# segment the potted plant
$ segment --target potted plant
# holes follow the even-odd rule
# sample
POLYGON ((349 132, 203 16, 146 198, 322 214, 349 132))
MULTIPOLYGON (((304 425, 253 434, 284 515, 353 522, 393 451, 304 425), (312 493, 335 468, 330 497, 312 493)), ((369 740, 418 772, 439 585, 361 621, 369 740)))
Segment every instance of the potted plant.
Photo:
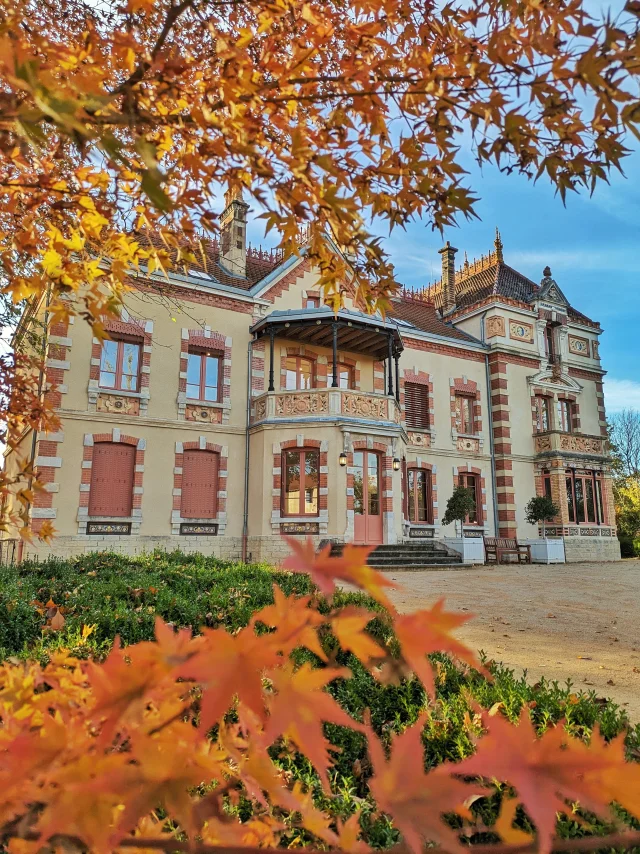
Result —
POLYGON ((559 509, 548 496, 534 496, 525 507, 525 518, 528 523, 534 525, 542 524, 542 538, 530 540, 532 561, 540 563, 565 563, 564 542, 563 538, 547 539, 546 534, 546 523, 551 521, 559 514, 559 509))
POLYGON ((448 501, 442 523, 446 525, 454 523, 455 538, 445 538, 446 544, 460 553, 464 563, 484 563, 484 546, 480 534, 474 537, 465 537, 463 525, 466 518, 475 511, 475 498, 471 490, 459 485, 455 489, 448 501), (457 523, 459 523, 459 537, 457 523))

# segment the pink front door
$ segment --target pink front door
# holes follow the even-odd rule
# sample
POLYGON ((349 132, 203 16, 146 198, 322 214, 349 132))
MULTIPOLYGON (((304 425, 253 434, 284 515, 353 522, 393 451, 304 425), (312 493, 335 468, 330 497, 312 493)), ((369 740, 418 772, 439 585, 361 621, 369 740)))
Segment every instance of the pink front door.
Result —
POLYGON ((355 451, 354 456, 354 542, 359 544, 376 545, 383 543, 383 535, 380 478, 380 455, 371 451, 355 451))

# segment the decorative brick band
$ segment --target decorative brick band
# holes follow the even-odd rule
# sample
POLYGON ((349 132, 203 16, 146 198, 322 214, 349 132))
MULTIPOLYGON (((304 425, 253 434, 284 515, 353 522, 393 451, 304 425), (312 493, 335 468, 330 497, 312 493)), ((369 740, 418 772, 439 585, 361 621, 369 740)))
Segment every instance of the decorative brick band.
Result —
POLYGON ((421 351, 432 352, 463 359, 470 361, 480 362, 484 363, 485 359, 485 353, 466 350, 453 346, 420 339, 413 339, 404 334, 402 338, 405 349, 413 349, 421 351))
POLYGON ((317 521, 319 526, 319 534, 326 534, 328 530, 328 442, 307 438, 302 434, 297 434, 296 438, 273 444, 272 449, 273 456, 272 505, 271 524, 273 534, 280 534, 280 525, 284 522, 307 521, 317 521), (282 489, 282 461, 283 451, 294 448, 301 449, 319 449, 318 517, 297 517, 283 516, 281 507, 282 489))
POLYGON ((149 386, 152 346, 153 321, 135 318, 123 307, 119 320, 107 319, 104 325, 105 330, 113 340, 132 340, 141 343, 140 379, 138 392, 134 392, 103 388, 99 386, 102 345, 102 341, 94 337, 92 341, 92 347, 88 388, 88 412, 102 411, 122 415, 143 415, 147 412, 149 400, 149 386))
POLYGON ((263 294, 259 297, 272 303, 285 292, 289 290, 291 286, 296 284, 297 280, 303 277, 305 273, 311 271, 311 263, 309 259, 301 257, 299 263, 263 294))
POLYGON ((495 489, 498 517, 495 522, 497 536, 513 538, 517 536, 515 497, 511 456, 512 449, 511 442, 507 365, 507 360, 502 353, 489 355, 489 364, 491 383, 491 428, 493 432, 496 479, 495 489))
POLYGON ((217 532, 218 536, 225 535, 227 521, 228 447, 208 442, 205 436, 200 436, 198 441, 176 442, 175 453, 173 493, 173 504, 171 518, 171 529, 173 535, 179 535, 181 524, 217 523, 218 527, 217 532), (181 505, 183 481, 183 462, 184 452, 189 450, 203 450, 218 454, 218 481, 217 485, 216 504, 217 511, 215 519, 207 518, 181 518, 181 505))
POLYGON ((84 441, 79 506, 77 515, 78 527, 78 534, 87 534, 87 523, 93 520, 102 520, 102 517, 89 517, 89 503, 94 444, 100 442, 108 442, 121 443, 135 446, 134 474, 131 517, 118 517, 118 523, 130 523, 132 535, 139 534, 142 520, 142 507, 144 460, 146 445, 145 439, 122 434, 120 428, 113 428, 112 433, 85 434, 84 441))
POLYGON ((204 423, 229 424, 231 401, 230 391, 231 383, 232 347, 232 338, 216 331, 205 325, 202 329, 181 329, 180 369, 177 402, 179 419, 204 423), (215 402, 211 401, 191 400, 187 398, 187 371, 189 350, 198 348, 212 351, 220 356, 222 369, 221 373, 222 389, 221 400, 215 402))

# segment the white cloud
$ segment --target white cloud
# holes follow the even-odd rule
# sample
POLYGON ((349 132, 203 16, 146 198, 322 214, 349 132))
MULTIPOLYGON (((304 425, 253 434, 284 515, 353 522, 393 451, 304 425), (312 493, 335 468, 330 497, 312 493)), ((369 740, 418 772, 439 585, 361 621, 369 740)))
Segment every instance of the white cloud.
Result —
POLYGON ((633 380, 618 379, 610 377, 605 379, 604 388, 606 409, 608 413, 620 412, 622 409, 629 408, 640 410, 640 382, 633 380))

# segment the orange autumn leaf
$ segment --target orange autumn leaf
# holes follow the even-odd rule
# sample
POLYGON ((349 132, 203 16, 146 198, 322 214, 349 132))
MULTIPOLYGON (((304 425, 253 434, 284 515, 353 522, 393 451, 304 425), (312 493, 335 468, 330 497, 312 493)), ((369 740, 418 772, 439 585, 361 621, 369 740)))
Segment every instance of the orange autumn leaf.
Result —
POLYGON ((348 716, 324 688, 336 678, 348 678, 351 674, 350 669, 325 667, 315 669, 306 661, 297 671, 290 663, 271 673, 275 693, 269 700, 269 716, 265 729, 265 738, 269 744, 282 735, 292 740, 298 749, 308 757, 326 785, 329 762, 327 750, 330 745, 324 736, 322 727, 323 721, 358 729, 362 728, 355 720, 348 716))
POLYGON ((252 623, 261 622, 266 625, 276 627, 276 632, 270 636, 269 641, 271 645, 287 656, 296 648, 304 645, 322 659, 327 660, 321 646, 316 629, 325 623, 326 619, 316 610, 309 607, 312 596, 301 597, 294 595, 286 596, 277 584, 273 585, 274 603, 263 608, 252 616, 252 623))
POLYGON ((414 854, 422 854, 426 841, 436 842, 448 851, 462 849, 456 834, 443 820, 443 814, 462 810, 465 800, 475 794, 484 794, 481 790, 475 789, 453 777, 441 766, 428 773, 424 771, 424 749, 422 741, 424 718, 420 718, 417 722, 392 739, 390 756, 387 760, 381 743, 371 730, 368 734, 368 745, 375 775, 368 781, 371 792, 380 810, 389 814, 402 834, 407 845, 414 854))
POLYGON ((317 554, 311 537, 302 542, 292 537, 284 537, 293 552, 283 561, 282 568, 290 571, 308 573, 324 595, 331 595, 336 588, 336 579, 352 584, 362 589, 387 608, 392 607, 382 588, 393 588, 397 586, 383 575, 367 565, 366 560, 373 547, 346 544, 340 556, 330 556, 331 544, 325 545, 317 554))
POLYGON ((475 667, 481 667, 475 655, 452 635, 452 631, 470 619, 471 615, 444 611, 444 599, 440 599, 431 609, 419 611, 404 615, 394 615, 394 628, 397 638, 400 643, 402 656, 406 662, 422 682, 428 693, 434 694, 434 680, 432 666, 425 656, 435 652, 444 652, 475 667))
POLYGON ((621 795, 633 808, 634 814, 640 814, 640 770, 625 763, 623 747, 624 735, 608 745, 594 733, 593 747, 568 734, 561 725, 555 725, 538 737, 525 707, 516 727, 503 716, 485 717, 486 735, 480 738, 476 753, 462 762, 446 766, 450 774, 475 775, 507 783, 515 788, 517 802, 521 803, 537 828, 538 849, 545 854, 551 851, 558 813, 571 813, 570 803, 575 802, 596 813, 608 813, 611 801, 621 795))
POLYGON ((194 656, 176 668, 176 676, 199 683, 202 688, 200 719, 201 726, 205 731, 216 724, 231 707, 236 697, 247 705, 260 717, 264 714, 264 699, 262 687, 262 680, 265 670, 277 663, 277 652, 270 642, 270 635, 256 636, 252 624, 233 635, 222 629, 204 629, 202 642, 194 656))
POLYGON ((351 606, 342 609, 339 613, 331 618, 331 626, 342 648, 351 652, 366 665, 371 659, 384 658, 385 652, 364 629, 369 622, 374 618, 374 614, 364 609, 351 606))

